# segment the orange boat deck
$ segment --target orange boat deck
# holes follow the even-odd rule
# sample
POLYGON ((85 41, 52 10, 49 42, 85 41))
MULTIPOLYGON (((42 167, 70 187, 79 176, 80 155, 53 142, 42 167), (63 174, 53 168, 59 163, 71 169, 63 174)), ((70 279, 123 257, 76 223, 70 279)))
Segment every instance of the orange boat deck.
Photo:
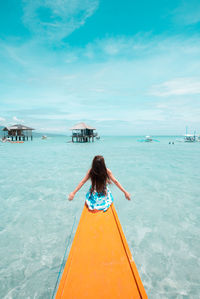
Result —
POLYGON ((123 298, 127 299, 148 298, 140 278, 135 264, 133 260, 126 240, 121 227, 114 205, 112 204, 110 208, 105 212, 91 213, 85 205, 82 214, 62 276, 55 299, 81 299, 85 298, 90 299, 112 299, 123 298))

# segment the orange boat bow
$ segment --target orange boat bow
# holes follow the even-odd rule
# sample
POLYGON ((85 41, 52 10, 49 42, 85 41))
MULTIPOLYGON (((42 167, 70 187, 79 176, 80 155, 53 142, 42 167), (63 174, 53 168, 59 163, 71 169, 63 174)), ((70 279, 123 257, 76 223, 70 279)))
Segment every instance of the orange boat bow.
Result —
POLYGON ((85 298, 90 299, 127 299, 148 298, 140 278, 135 264, 132 257, 115 209, 113 203, 110 208, 105 212, 91 213, 85 205, 84 207, 71 249, 62 276, 55 299, 81 299, 85 298))

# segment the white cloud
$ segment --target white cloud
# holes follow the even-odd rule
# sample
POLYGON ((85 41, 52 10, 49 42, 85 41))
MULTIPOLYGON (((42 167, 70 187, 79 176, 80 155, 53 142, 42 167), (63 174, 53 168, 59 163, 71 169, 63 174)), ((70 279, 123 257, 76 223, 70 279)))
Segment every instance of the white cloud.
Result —
POLYGON ((0 118, 0 122, 5 122, 5 118, 1 117, 0 118))
POLYGON ((24 12, 23 21, 26 26, 35 34, 45 39, 54 40, 58 41, 72 33, 75 30, 84 24, 87 18, 91 16, 98 7, 98 0, 24 0, 24 12))
POLYGON ((173 14, 174 16, 174 20, 178 23, 182 25, 192 25, 196 24, 200 22, 200 4, 199 0, 189 0, 191 1, 186 0, 182 0, 181 4, 178 8, 174 10, 173 14))
POLYGON ((55 133, 64 133, 68 132, 68 128, 65 126, 66 127, 62 126, 60 126, 56 128, 50 127, 42 127, 37 129, 38 132, 55 133))
POLYGON ((94 42, 87 45, 85 49, 83 49, 84 53, 85 56, 91 59, 95 58, 97 55, 101 57, 101 54, 104 59, 108 57, 115 57, 123 55, 125 58, 128 54, 128 56, 135 57, 136 55, 141 53, 141 51, 146 51, 147 54, 151 48, 152 50, 152 43, 156 42, 157 41, 150 40, 144 36, 136 35, 137 36, 129 37, 130 38, 124 37, 118 37, 112 38, 98 39, 94 41, 94 42))
POLYGON ((18 119, 15 115, 13 118, 13 121, 20 122, 20 123, 24 123, 24 120, 20 119, 18 119))
POLYGON ((68 115, 56 114, 52 114, 46 113, 48 114, 42 115, 37 116, 37 115, 31 117, 35 118, 40 119, 46 120, 44 119, 49 120, 66 120, 68 119, 68 115))
POLYGON ((172 80, 164 82, 158 85, 153 86, 151 91, 150 92, 151 95, 162 97, 171 96, 190 95, 193 95, 200 94, 200 78, 177 78, 172 80))
POLYGON ((16 46, 9 52, 0 48, 4 55, 4 61, 9 61, 5 67, 0 60, 0 66, 6 87, 12 84, 12 88, 3 90, 4 94, 0 95, 1 105, 1 113, 10 119, 14 114, 28 121, 29 125, 35 128, 41 127, 50 129, 59 128, 69 123, 69 127, 78 121, 86 119, 99 121, 103 120, 99 126, 103 126, 103 121, 117 121, 113 127, 107 123, 108 130, 117 130, 121 128, 117 120, 130 122, 127 128, 131 132, 131 127, 142 131, 145 127, 154 128, 162 133, 164 129, 168 132, 175 132, 177 126, 184 127, 188 121, 195 123, 196 128, 200 127, 199 118, 199 101, 198 97, 200 77, 200 40, 198 36, 187 37, 181 36, 170 38, 163 36, 153 38, 145 36, 137 36, 130 38, 118 38, 98 40, 83 48, 67 48, 53 52, 49 49, 37 44, 28 44, 21 46, 16 46), (26 57, 27 67, 21 72, 22 66, 16 57, 26 57), (115 54, 105 50, 107 44, 117 49, 115 54), (176 107, 173 103, 180 99, 180 104, 176 107), (9 107, 13 107, 13 111, 9 111, 9 107), (93 54, 87 56, 88 51, 93 54), (22 112, 25 108, 28 112, 22 112))

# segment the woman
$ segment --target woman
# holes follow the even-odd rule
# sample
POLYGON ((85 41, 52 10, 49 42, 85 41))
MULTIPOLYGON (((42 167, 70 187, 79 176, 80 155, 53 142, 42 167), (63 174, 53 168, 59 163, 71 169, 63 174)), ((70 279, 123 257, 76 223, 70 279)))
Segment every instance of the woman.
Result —
POLYGON ((91 186, 86 196, 86 203, 90 211, 91 210, 101 210, 106 211, 113 202, 113 197, 108 187, 111 181, 124 193, 127 200, 131 200, 130 195, 121 185, 115 178, 110 170, 106 168, 105 162, 103 156, 95 156, 93 160, 91 169, 87 173, 83 179, 78 185, 73 192, 70 192, 68 200, 72 201, 77 191, 79 191, 82 186, 91 178, 91 186))

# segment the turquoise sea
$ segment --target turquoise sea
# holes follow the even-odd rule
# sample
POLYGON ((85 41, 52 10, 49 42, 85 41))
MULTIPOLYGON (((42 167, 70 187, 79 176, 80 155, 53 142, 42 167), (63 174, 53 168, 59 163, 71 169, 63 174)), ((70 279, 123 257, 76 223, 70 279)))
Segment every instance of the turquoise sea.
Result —
POLYGON ((161 142, 149 143, 136 142, 142 137, 104 137, 93 143, 78 144, 68 143, 69 137, 61 136, 53 136, 44 141, 38 138, 23 144, 0 144, 0 259, 0 298, 26 299, 31 298, 47 299, 51 298, 67 243, 71 234, 73 223, 72 239, 75 232, 84 203, 85 193, 89 187, 89 183, 79 191, 72 202, 67 201, 67 195, 73 190, 89 168, 94 155, 99 154, 104 155, 107 165, 119 181, 132 194, 132 201, 128 202, 115 185, 111 186, 116 209, 131 251, 149 298, 156 299, 190 298, 195 299, 199 298, 200 274, 200 204, 200 143, 182 143, 176 142, 176 137, 155 137, 161 142), (174 139, 175 145, 169 144, 174 139))

